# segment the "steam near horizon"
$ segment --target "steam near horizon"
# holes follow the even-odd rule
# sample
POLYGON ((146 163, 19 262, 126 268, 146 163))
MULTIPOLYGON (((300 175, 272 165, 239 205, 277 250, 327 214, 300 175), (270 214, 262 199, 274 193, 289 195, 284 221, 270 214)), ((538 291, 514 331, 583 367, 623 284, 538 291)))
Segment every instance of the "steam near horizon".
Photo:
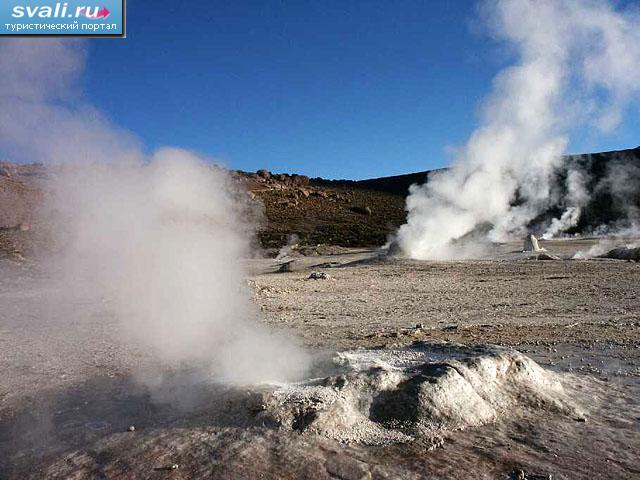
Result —
POLYGON ((257 307, 252 303, 241 260, 248 256, 252 229, 241 212, 244 206, 226 171, 189 151, 165 147, 147 156, 135 136, 111 123, 84 97, 79 86, 87 53, 85 43, 71 40, 22 41, 10 39, 0 43, 0 101, 0 144, 5 151, 19 153, 20 157, 56 166, 47 187, 47 199, 40 214, 61 251, 47 258, 59 296, 47 307, 55 309, 68 300, 88 302, 117 317, 121 324, 121 343, 139 348, 169 368, 198 368, 214 379, 245 383, 286 380, 300 376, 307 363, 307 354, 291 339, 260 325, 257 307))
MULTIPOLYGON (((460 151, 451 169, 435 173, 425 185, 412 187, 406 202, 407 223, 400 228, 394 241, 405 254, 416 259, 443 259, 478 255, 478 248, 456 245, 456 241, 482 227, 488 230, 483 236, 486 241, 500 241, 525 234, 531 222, 557 199, 551 180, 565 153, 570 132, 579 125, 587 125, 594 131, 609 132, 617 127, 629 106, 637 104, 640 91, 640 17, 637 11, 620 11, 607 1, 587 0, 490 0, 482 4, 482 12, 492 33, 516 54, 516 61, 495 76, 492 90, 483 103, 480 124, 460 151)), ((589 196, 584 187, 586 181, 582 171, 569 171, 565 187, 568 193, 564 213, 546 226, 544 238, 551 238, 575 225, 589 196)))

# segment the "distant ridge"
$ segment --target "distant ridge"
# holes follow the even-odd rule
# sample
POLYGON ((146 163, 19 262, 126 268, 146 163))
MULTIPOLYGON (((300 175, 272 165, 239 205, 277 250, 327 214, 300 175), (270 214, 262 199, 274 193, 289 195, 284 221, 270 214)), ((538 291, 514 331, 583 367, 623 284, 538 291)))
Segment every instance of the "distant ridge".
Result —
MULTIPOLYGON (((288 243, 291 235, 296 233, 302 245, 324 244, 351 247, 375 246, 384 244, 400 225, 406 222, 405 199, 412 184, 422 184, 439 169, 363 180, 329 180, 293 174, 273 174, 265 170, 257 172, 232 172, 234 177, 253 201, 253 224, 258 226, 257 236, 262 246, 268 250, 277 249, 288 243)), ((582 207, 578 224, 566 233, 600 234, 640 225, 640 146, 632 149, 573 155, 567 155, 554 175, 548 208, 530 223, 532 233, 541 233, 553 218, 559 218, 570 204, 566 189, 568 171, 577 170, 584 173, 585 189, 589 195, 588 201, 582 207)), ((42 193, 52 169, 41 164, 17 164, 0 161, 0 258, 7 255, 20 258, 31 250, 32 240, 46 237, 36 235, 43 226, 38 223, 43 219, 35 214, 38 205, 48 197, 42 193)))
MULTIPOLYGON (((341 186, 355 188, 361 188, 402 195, 408 194, 409 187, 414 184, 421 184, 426 182, 429 176, 439 171, 444 171, 449 168, 439 168, 441 169, 428 170, 412 173, 361 180, 328 180, 321 178, 312 178, 311 182, 317 185, 334 186, 341 186)), ((602 178, 605 174, 607 163, 613 160, 626 160, 640 166, 640 146, 636 148, 603 152, 565 155, 565 159, 571 164, 579 165, 597 179, 602 178)))

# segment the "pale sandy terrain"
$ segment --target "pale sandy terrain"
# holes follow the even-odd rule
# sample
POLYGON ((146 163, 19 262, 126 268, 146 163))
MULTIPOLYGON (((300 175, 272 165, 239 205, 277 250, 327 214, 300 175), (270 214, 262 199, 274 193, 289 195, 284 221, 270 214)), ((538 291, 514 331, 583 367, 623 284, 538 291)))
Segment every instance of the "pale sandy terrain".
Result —
MULTIPOLYGON (((300 273, 265 273, 251 277, 258 299, 269 322, 292 328, 312 346, 338 348, 430 338, 457 341, 489 341, 514 345, 539 341, 566 341, 592 343, 596 340, 634 345, 638 342, 640 315, 639 267, 637 263, 602 259, 591 260, 531 261, 519 251, 520 244, 506 244, 494 253, 494 259, 438 262, 378 259, 378 252, 336 255, 331 258, 306 257, 298 260, 306 269, 300 273), (332 276, 331 280, 308 280, 309 271, 323 271, 332 276), (336 268, 323 268, 327 261, 336 262, 336 268), (414 327, 419 324, 423 326, 418 332, 414 327)), ((587 250, 594 241, 568 242, 545 242, 550 251, 569 258, 578 250, 587 250)), ((263 272, 276 269, 264 261, 263 272)))
POLYGON ((86 320, 72 325, 72 336, 63 310, 55 313, 34 309, 35 299, 51 294, 36 267, 7 261, 2 268, 0 335, 0 478, 504 478, 595 478, 640 478, 640 297, 640 263, 611 260, 569 260, 577 250, 588 250, 596 240, 545 242, 545 247, 565 259, 558 261, 529 260, 515 243, 495 247, 490 259, 441 262, 379 259, 376 251, 341 251, 335 255, 296 257, 298 272, 276 273, 278 266, 273 259, 248 260, 249 283, 268 325, 291 332, 313 351, 322 354, 362 347, 400 349, 417 342, 493 343, 516 348, 559 376, 568 397, 587 413, 582 416, 565 414, 545 408, 517 408, 493 423, 444 433, 442 445, 421 441, 373 446, 279 428, 264 421, 253 409, 261 389, 174 385, 171 394, 184 399, 182 406, 160 400, 135 383, 131 375, 144 356, 117 343, 118 321, 94 313, 93 306, 69 305, 74 311, 87 309, 86 320), (326 272, 332 278, 317 280, 307 279, 312 271, 326 272))

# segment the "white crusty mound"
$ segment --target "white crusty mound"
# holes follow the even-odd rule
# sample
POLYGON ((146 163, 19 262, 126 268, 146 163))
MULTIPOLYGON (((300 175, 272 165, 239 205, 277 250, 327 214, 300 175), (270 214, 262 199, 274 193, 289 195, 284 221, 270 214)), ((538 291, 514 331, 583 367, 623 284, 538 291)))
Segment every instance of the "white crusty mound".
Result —
POLYGON ((533 234, 529 234, 525 237, 524 241, 523 252, 541 252, 546 250, 540 247, 537 238, 533 234))
POLYGON ((569 415, 578 415, 577 407, 569 401, 556 374, 545 370, 531 359, 516 351, 487 347, 477 349, 424 344, 405 350, 360 350, 340 353, 333 359, 342 373, 317 380, 283 387, 264 395, 261 416, 279 426, 309 434, 323 435, 340 441, 379 444, 437 438, 445 431, 477 426, 514 414, 519 409, 543 409, 569 415))

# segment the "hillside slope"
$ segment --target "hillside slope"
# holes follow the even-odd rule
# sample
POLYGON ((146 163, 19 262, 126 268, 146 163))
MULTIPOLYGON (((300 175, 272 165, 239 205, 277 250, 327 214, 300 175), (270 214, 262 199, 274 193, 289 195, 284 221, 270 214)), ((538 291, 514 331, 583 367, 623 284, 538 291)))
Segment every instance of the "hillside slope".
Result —
MULTIPOLYGON (((301 241, 308 244, 325 243, 347 246, 363 246, 382 245, 395 230, 406 221, 405 199, 411 185, 424 183, 436 170, 356 181, 350 180, 328 180, 320 178, 308 178, 300 175, 274 174, 264 171, 253 174, 244 172, 240 174, 248 183, 248 189, 265 204, 266 224, 259 232, 264 247, 276 247, 285 244, 288 235, 294 233, 299 235, 301 241)), ((570 204, 565 184, 570 171, 579 172, 589 199, 583 207, 579 223, 567 233, 602 233, 625 226, 631 216, 633 220, 640 221, 640 147, 626 150, 567 156, 556 174, 549 208, 532 222, 531 229, 540 235, 553 217, 559 217, 570 204)))
MULTIPOLYGON (((384 244, 390 235, 406 221, 405 201, 410 185, 425 182, 434 171, 426 171, 396 176, 355 181, 311 178, 301 175, 275 174, 262 170, 254 173, 237 171, 232 173, 240 186, 249 193, 255 210, 262 211, 256 217, 259 223, 258 238, 264 248, 276 249, 286 244, 291 235, 297 235, 301 244, 311 245, 326 244, 349 247, 378 246, 384 244)), ((630 217, 640 221, 640 147, 634 149, 590 154, 567 156, 556 176, 552 202, 548 210, 535 219, 532 230, 540 229, 553 218, 560 216, 568 204, 565 181, 570 171, 580 171, 589 199, 583 208, 579 223, 568 233, 605 233, 607 228, 624 226, 630 217)), ((23 256, 30 250, 36 221, 34 213, 42 195, 44 182, 49 172, 43 165, 19 165, 3 162, 0 165, 0 255, 23 256)))

